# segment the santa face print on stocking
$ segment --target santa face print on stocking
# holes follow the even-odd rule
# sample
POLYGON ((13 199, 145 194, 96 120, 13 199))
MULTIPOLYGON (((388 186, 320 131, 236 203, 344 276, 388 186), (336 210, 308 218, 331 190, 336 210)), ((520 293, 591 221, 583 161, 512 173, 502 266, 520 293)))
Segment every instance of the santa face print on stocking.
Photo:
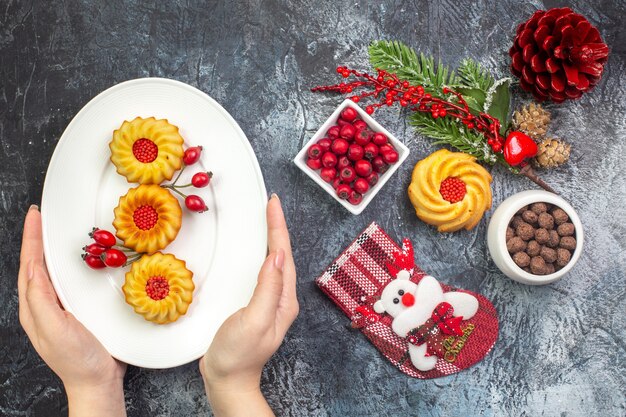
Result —
MULTIPOLYGON (((433 276, 423 276, 418 285, 409 280, 411 276, 409 270, 402 270, 397 273, 396 279, 387 284, 382 293, 380 299, 374 305, 374 309, 378 314, 387 313, 393 318, 392 329, 399 337, 410 337, 409 333, 414 330, 418 330, 430 320, 435 327, 427 329, 429 335, 413 343, 410 339, 409 348, 409 355, 414 366, 421 371, 427 371, 434 368, 438 357, 429 355, 427 337, 431 337, 437 334, 447 334, 441 327, 445 328, 446 320, 442 321, 443 326, 439 325, 434 318, 436 308, 444 303, 443 307, 448 311, 452 308, 452 317, 462 319, 460 320, 447 319, 449 324, 458 326, 460 321, 469 319, 475 315, 479 305, 478 301, 473 295, 460 292, 448 292, 444 293, 440 284, 433 276)), ((449 334, 460 334, 454 329, 449 329, 449 334)))
POLYGON ((414 255, 411 242, 405 239, 402 251, 394 253, 394 262, 388 262, 387 267, 390 274, 396 277, 384 287, 379 300, 372 305, 377 314, 388 313, 393 319, 391 326, 393 331, 399 336, 407 339, 409 354, 412 363, 419 371, 428 371, 435 368, 438 358, 444 355, 443 345, 446 338, 450 336, 464 336, 460 325, 461 321, 469 319, 475 315, 479 307, 479 302, 473 295, 461 292, 446 292, 434 277, 426 275, 417 284, 410 279, 415 270, 414 255))

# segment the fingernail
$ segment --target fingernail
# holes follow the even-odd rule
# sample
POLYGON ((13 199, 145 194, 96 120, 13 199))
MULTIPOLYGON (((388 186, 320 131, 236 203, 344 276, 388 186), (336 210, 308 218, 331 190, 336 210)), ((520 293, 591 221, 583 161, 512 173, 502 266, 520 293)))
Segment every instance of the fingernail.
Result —
POLYGON ((39 210, 39 206, 35 204, 32 204, 31 206, 30 204, 29 211, 32 210, 39 210))
POLYGON ((270 196, 270 200, 275 198, 278 199, 279 199, 278 195, 276 193, 272 193, 270 196))
POLYGON ((283 271, 284 263, 284 256, 285 254, 283 249, 278 249, 275 256, 274 263, 275 267, 281 271, 282 272, 283 271))

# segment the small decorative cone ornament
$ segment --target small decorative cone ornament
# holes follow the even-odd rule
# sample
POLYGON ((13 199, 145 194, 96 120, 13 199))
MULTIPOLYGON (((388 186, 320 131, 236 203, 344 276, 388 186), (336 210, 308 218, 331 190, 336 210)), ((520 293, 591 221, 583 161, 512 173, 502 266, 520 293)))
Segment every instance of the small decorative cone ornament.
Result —
POLYGON ((513 125, 514 129, 522 132, 534 139, 538 141, 545 137, 551 118, 550 113, 539 104, 533 102, 525 106, 520 110, 513 113, 513 125))
POLYGON ((513 46, 508 51, 512 59, 511 70, 520 80, 520 86, 525 90, 531 92, 538 101, 550 100, 559 103, 567 99, 577 99, 585 92, 593 88, 600 80, 609 52, 608 47, 603 41, 597 28, 584 17, 568 8, 554 8, 547 11, 539 10, 534 13, 529 20, 518 26, 513 46))
POLYGON ((534 165, 539 168, 553 168, 562 165, 568 161, 570 154, 570 144, 558 139, 547 138, 538 145, 538 150, 533 162, 534 165))

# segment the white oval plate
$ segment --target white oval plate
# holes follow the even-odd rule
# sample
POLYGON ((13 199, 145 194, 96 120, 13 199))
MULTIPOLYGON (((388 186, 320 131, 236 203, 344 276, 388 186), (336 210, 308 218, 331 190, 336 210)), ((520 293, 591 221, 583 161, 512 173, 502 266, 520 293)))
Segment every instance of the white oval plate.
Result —
POLYGON ((209 346, 216 331, 228 316, 248 303, 267 249, 265 211, 267 196, 260 168, 246 136, 231 116, 217 103, 203 92, 184 83, 166 79, 146 78, 124 82, 108 89, 94 98, 78 113, 65 130, 54 152, 46 176, 42 199, 43 238, 46 261, 52 281, 62 305, 87 327, 114 357, 129 364, 150 368, 167 368, 185 364, 202 356, 209 346), (180 183, 187 184, 192 174, 201 170, 212 170, 214 176, 209 187, 192 191, 205 199, 210 211, 202 214, 192 213, 183 208, 183 224, 176 240, 162 251, 185 261, 194 275, 195 289, 192 303, 187 313, 172 324, 158 325, 146 321, 125 302, 121 288, 127 268, 92 271, 81 260, 81 248, 90 241, 87 234, 93 226, 113 231, 113 210, 121 196, 138 184, 130 184, 116 172, 111 162, 108 145, 114 129, 137 116, 163 118, 178 126, 187 146, 203 145, 204 149, 200 163, 186 168, 180 183))

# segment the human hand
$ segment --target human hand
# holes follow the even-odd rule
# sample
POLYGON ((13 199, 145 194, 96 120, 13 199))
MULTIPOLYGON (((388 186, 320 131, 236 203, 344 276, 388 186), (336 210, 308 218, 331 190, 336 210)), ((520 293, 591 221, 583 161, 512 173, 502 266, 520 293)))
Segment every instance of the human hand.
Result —
POLYGON ((296 272, 291 250, 289 235, 280 202, 274 194, 267 204, 267 218, 269 254, 260 270, 257 285, 249 304, 229 317, 218 330, 211 345, 199 364, 204 381, 208 399, 216 416, 274 415, 260 392, 260 380, 263 367, 280 346, 287 331, 296 317, 299 309, 296 293, 296 272))
POLYGON ((37 352, 62 381, 68 396, 69 412, 70 416, 126 416, 123 388, 123 379, 126 369, 126 364, 119 362, 113 358, 93 335, 73 315, 62 308, 51 283, 44 262, 41 221, 41 215, 36 206, 31 206, 25 220, 18 277, 19 315, 20 322, 37 352))

